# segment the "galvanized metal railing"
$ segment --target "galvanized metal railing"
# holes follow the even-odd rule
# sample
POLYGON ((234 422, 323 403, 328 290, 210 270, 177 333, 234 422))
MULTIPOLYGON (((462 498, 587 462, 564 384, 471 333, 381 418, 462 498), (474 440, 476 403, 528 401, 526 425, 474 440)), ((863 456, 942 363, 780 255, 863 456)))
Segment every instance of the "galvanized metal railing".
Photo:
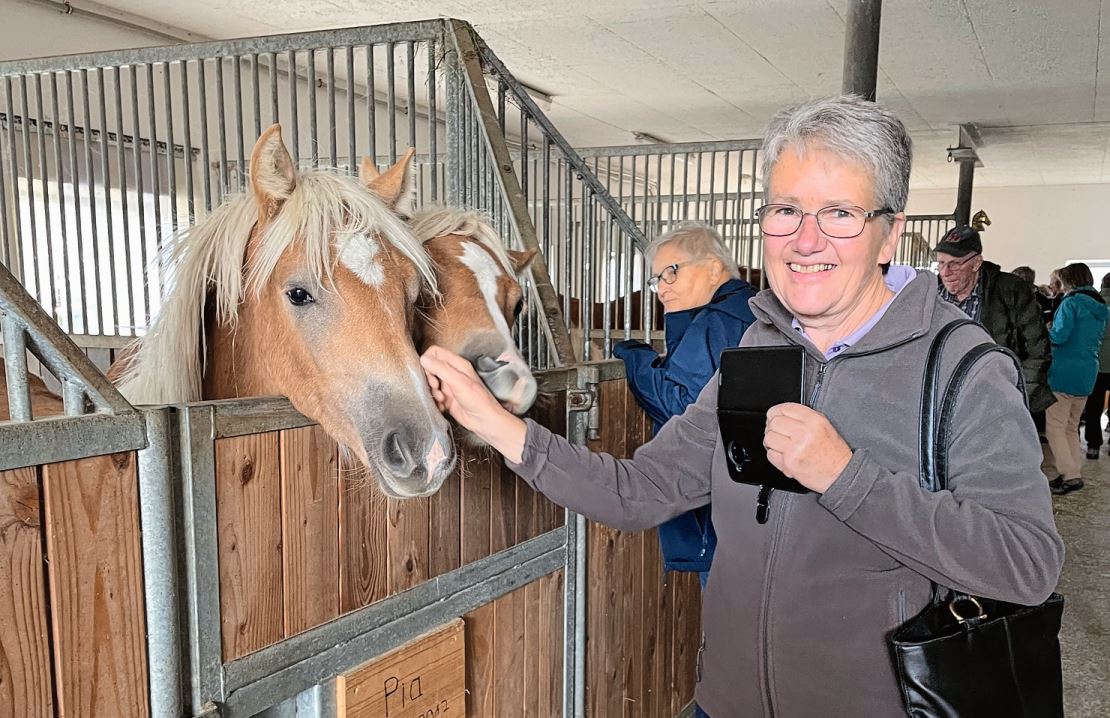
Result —
POLYGON ((934 261, 934 248, 946 232, 955 225, 955 215, 908 215, 902 239, 895 258, 895 263, 906 264, 919 269, 932 269, 934 261))

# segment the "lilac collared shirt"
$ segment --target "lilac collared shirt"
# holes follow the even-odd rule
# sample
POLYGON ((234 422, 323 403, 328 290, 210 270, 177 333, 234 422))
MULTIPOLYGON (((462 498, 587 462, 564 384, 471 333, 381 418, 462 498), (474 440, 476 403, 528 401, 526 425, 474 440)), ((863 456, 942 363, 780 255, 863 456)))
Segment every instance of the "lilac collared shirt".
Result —
MULTIPOLYGON (((880 320, 899 293, 917 276, 917 271, 912 267, 905 265, 891 265, 888 271, 884 276, 884 282, 889 289, 894 292, 894 296, 887 301, 862 325, 852 333, 830 346, 824 353, 826 360, 830 360, 862 339, 880 320)), ((791 321, 793 328, 809 341, 804 329, 795 318, 791 321)))

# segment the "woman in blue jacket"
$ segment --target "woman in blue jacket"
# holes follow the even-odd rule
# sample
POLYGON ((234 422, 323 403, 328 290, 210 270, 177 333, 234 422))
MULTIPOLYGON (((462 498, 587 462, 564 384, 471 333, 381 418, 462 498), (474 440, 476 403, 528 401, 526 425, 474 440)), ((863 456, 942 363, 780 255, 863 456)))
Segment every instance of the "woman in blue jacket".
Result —
MULTIPOLYGON (((755 321, 747 302, 756 292, 739 277, 739 268, 716 231, 702 224, 688 223, 659 237, 648 246, 645 257, 653 272, 647 286, 657 294, 665 313, 666 355, 660 356, 650 345, 638 340, 624 340, 614 347, 613 354, 625 362, 628 385, 658 431, 667 420, 684 412, 718 369, 722 349, 737 346, 746 328, 755 321)), ((699 571, 704 587, 717 541, 710 518, 710 506, 693 510, 661 525, 659 531, 665 570, 699 571)))
POLYGON ((1085 263, 1073 263, 1059 271, 1065 295, 1054 316, 1048 335, 1052 345, 1052 360, 1048 375, 1049 386, 1058 400, 1046 412, 1046 437, 1054 455, 1057 477, 1049 481, 1053 494, 1063 494, 1082 488, 1084 484, 1080 474, 1083 456, 1078 434, 1078 425, 1088 397, 1094 387, 1099 369, 1099 351, 1102 338, 1110 313, 1104 300, 1094 288, 1092 272, 1085 263))

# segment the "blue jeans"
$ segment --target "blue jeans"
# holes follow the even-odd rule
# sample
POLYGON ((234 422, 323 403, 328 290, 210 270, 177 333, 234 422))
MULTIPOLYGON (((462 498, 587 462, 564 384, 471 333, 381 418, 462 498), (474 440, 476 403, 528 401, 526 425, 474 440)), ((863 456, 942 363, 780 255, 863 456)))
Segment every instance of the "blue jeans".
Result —
POLYGON ((710 718, 699 706, 695 705, 694 718, 710 718))

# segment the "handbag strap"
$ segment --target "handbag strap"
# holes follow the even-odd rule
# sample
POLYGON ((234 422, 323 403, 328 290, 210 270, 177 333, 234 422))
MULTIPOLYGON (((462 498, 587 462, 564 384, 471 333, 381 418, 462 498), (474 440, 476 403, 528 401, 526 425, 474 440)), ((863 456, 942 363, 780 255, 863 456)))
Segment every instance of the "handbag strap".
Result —
MULTIPOLYGON (((959 392, 975 364, 988 355, 997 352, 1008 356, 1014 364, 1018 375, 1018 386, 1028 407, 1025 380, 1020 361, 1011 351, 992 342, 984 342, 969 350, 958 362, 941 395, 940 390, 940 365, 944 347, 954 332, 965 325, 978 325, 969 318, 951 321, 942 328, 932 342, 924 371, 920 411, 920 428, 919 447, 920 469, 919 482, 923 489, 934 492, 948 490, 948 454, 955 410, 959 392)), ((931 602, 938 605, 942 600, 941 587, 933 581, 931 602)), ((979 604, 966 593, 951 591, 953 602, 970 601, 979 604)))

